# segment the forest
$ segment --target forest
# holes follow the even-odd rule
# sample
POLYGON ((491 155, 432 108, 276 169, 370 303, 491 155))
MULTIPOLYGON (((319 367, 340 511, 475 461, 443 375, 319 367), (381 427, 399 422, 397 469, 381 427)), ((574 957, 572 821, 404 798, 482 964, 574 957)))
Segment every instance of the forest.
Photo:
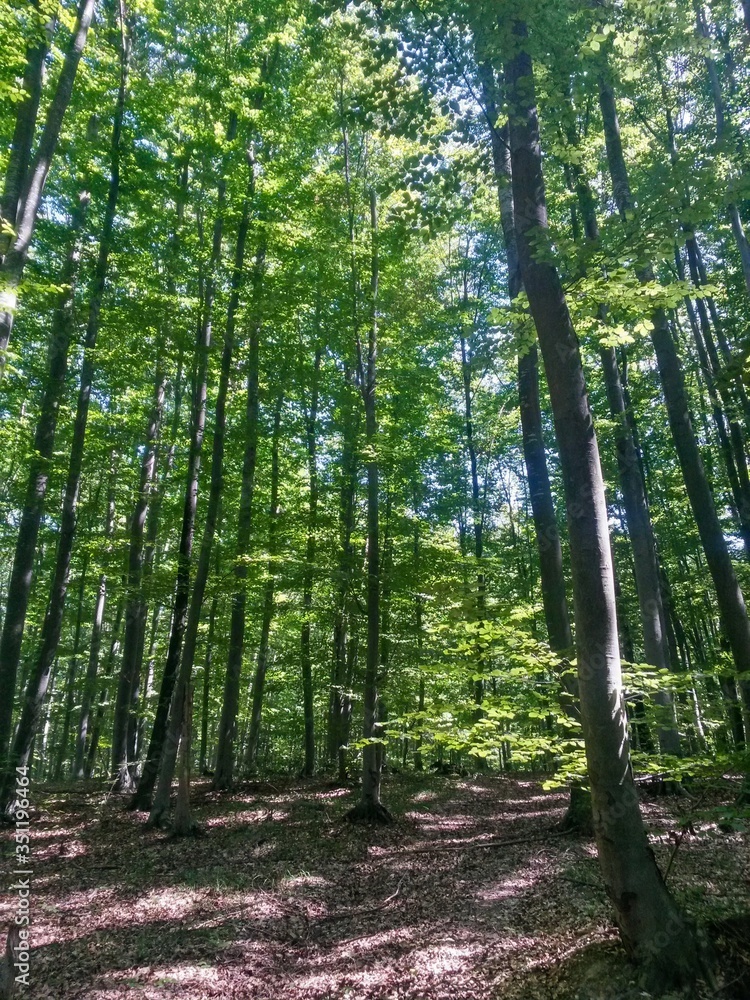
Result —
POLYGON ((744 597, 750 583, 750 0, 0 0, 0 845, 0 999, 261 998, 272 1000, 614 1000, 750 997, 750 623, 744 597))

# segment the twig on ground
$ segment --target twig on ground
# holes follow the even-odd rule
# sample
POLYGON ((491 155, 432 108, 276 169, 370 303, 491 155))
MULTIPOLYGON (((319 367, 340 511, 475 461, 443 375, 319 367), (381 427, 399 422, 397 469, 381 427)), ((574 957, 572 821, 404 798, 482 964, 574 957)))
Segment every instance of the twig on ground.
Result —
POLYGON ((398 897, 404 880, 403 877, 399 882, 395 891, 382 902, 376 906, 343 911, 338 913, 329 914, 322 917, 316 922, 333 921, 366 915, 384 910, 392 901, 398 897))

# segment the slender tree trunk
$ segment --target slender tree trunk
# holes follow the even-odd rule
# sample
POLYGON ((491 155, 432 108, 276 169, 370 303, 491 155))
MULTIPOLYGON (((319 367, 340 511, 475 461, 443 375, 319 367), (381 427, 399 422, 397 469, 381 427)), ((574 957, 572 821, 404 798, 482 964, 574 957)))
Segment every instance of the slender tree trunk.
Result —
POLYGON ((370 191, 370 208, 372 255, 370 297, 371 314, 366 359, 357 329, 357 350, 360 385, 364 402, 367 451, 367 645, 364 693, 364 714, 363 735, 366 743, 363 749, 362 786, 360 803, 346 814, 350 821, 360 821, 386 823, 391 821, 391 815, 381 802, 381 771, 378 747, 380 732, 378 721, 378 669, 380 653, 380 580, 379 521, 379 461, 377 453, 378 433, 376 398, 379 263, 378 254, 378 218, 375 190, 370 191))
MULTIPOLYGON (((571 651, 573 646, 566 595, 561 546, 545 451, 539 388, 538 351, 535 342, 518 358, 518 386, 523 448, 540 565, 543 603, 550 648, 562 654, 571 651)), ((513 302, 523 289, 515 231, 510 150, 507 125, 500 129, 493 125, 491 132, 493 158, 507 262, 509 299, 513 302)), ((494 123, 498 114, 498 102, 493 70, 486 62, 481 64, 481 78, 485 107, 494 123)))
POLYGON ((180 742, 179 779, 177 798, 174 816, 173 831, 174 835, 181 837, 195 835, 198 831, 198 826, 193 817, 190 802, 190 782, 193 704, 193 684, 189 682, 184 690, 184 707, 179 714, 183 720, 183 729, 180 742))
POLYGON ((157 787, 149 818, 149 825, 157 825, 163 822, 168 812, 172 782, 176 765, 180 736, 187 724, 183 718, 186 690, 190 683, 197 648, 199 627, 210 567, 214 540, 219 514, 224 481, 224 456, 226 421, 226 405, 234 346, 235 321, 243 282, 244 254, 250 216, 250 207, 253 190, 253 176, 251 172, 250 190, 244 204, 243 213, 238 233, 219 384, 215 414, 210 486, 204 529, 188 614, 179 672, 173 694, 166 738, 163 747, 157 787))
MULTIPOLYGON (((48 110, 45 124, 33 162, 26 171, 15 218, 15 235, 0 265, 0 374, 1 376, 13 324, 19 286, 23 273, 47 177, 57 146, 64 116, 70 101, 77 71, 95 9, 95 0, 80 0, 74 29, 48 110)), ((29 102, 38 101, 36 90, 37 84, 33 81, 29 102)), ((33 122, 28 120, 23 127, 33 129, 33 122)), ((30 137, 24 136, 24 143, 28 142, 30 137)))
MULTIPOLYGON (((601 347, 599 352, 609 408, 615 427, 616 456, 629 538, 633 555, 633 568, 639 605, 645 661, 659 670, 671 669, 665 614, 655 539, 649 510, 641 459, 635 441, 633 414, 627 408, 615 350, 611 347, 601 347)), ((586 240, 593 248, 599 244, 600 236, 595 206, 596 200, 580 162, 576 160, 570 167, 586 240)), ((671 694, 662 688, 655 693, 654 700, 663 710, 659 728, 659 742, 663 752, 678 755, 680 751, 679 733, 675 725, 671 694)), ((566 136, 572 149, 578 148, 578 137, 572 122, 566 136)), ((648 729, 642 720, 638 732, 645 733, 648 729)), ((622 632, 626 626, 625 615, 620 615, 622 632)), ((641 700, 638 704, 641 715, 646 714, 641 700)), ((632 649, 625 658, 632 661, 632 649)), ((650 745, 650 735, 644 741, 650 745)))
POLYGON ((245 640, 245 623, 247 564, 252 528, 253 502, 257 456, 259 413, 259 376, 260 338, 263 322, 263 284, 266 256, 265 236, 261 234, 254 267, 246 399, 245 430, 245 443, 234 571, 235 591, 232 597, 229 649, 218 741, 217 760, 213 784, 216 790, 228 790, 232 785, 234 778, 236 728, 239 705, 241 671, 245 640))
POLYGON ((278 547, 277 536, 279 477, 279 443, 282 400, 279 396, 275 408, 272 443, 271 495, 269 518, 267 577, 264 594, 260 639, 252 692, 252 702, 249 731, 246 750, 245 765, 248 774, 254 774, 257 764, 257 751, 268 662, 269 639, 274 609, 275 580, 277 571, 276 559, 278 547))
POLYGON ((526 27, 517 21, 514 27, 514 53, 506 68, 510 114, 510 139, 516 232, 523 280, 544 356, 565 487, 575 608, 577 658, 580 698, 598 851, 603 878, 626 949, 645 966, 652 980, 668 982, 696 979, 698 950, 690 930, 667 890, 648 845, 631 770, 620 672, 615 602, 604 486, 577 341, 560 280, 554 265, 540 258, 535 243, 548 229, 531 57, 525 49, 526 27))
POLYGON ((105 663, 99 697, 99 702, 86 755, 86 761, 84 767, 84 777, 89 780, 95 768, 99 742, 101 735, 107 701, 114 678, 114 668, 120 641, 120 632, 125 606, 124 594, 117 604, 115 617, 112 627, 109 649, 105 663))
MULTIPOLYGON (((474 555, 477 567, 476 586, 476 607, 478 624, 483 621, 485 608, 485 578, 482 566, 483 548, 483 517, 476 446, 474 436, 472 405, 472 361, 470 349, 462 333, 460 339, 464 401, 464 428, 466 447, 469 455, 471 490, 472 523, 474 538, 474 555)), ((474 699, 477 705, 481 706, 484 690, 484 681, 480 679, 474 682, 474 699)), ((479 674, 483 671, 484 661, 480 658, 477 664, 479 674)), ((464 305, 468 302, 468 288, 464 287, 464 305)), ((484 758, 477 758, 477 763, 480 767, 485 763, 484 758)), ((475 715, 477 719, 481 718, 482 712, 480 707, 475 715)))
MULTIPOLYGON (((684 378, 676 345, 672 337, 664 310, 659 308, 652 316, 652 342, 654 346, 672 434, 687 492, 715 589, 722 625, 730 645, 737 672, 743 674, 750 662, 750 626, 742 593, 740 589, 704 469, 691 421, 684 378)), ((608 161, 617 208, 625 221, 632 212, 634 205, 624 158, 613 89, 603 74, 599 81, 600 103, 603 119, 608 161)), ((750 703, 750 684, 742 681, 743 700, 750 703)), ((640 276, 643 281, 651 280, 654 272, 648 266, 640 276)))
POLYGON ((125 105, 129 56, 129 44, 123 25, 120 81, 111 142, 110 182, 98 255, 93 278, 80 381, 67 481, 65 489, 54 574, 36 663, 27 685, 19 725, 14 739, 0 803, 3 807, 12 806, 12 783, 16 768, 28 760, 34 736, 37 729, 61 632, 76 525, 76 516, 86 431, 94 370, 94 352, 101 323, 101 308, 104 294, 120 184, 120 143, 125 105))
MULTIPOLYGON (((144 536, 147 514, 155 477, 157 444, 165 396, 165 377, 161 369, 161 358, 158 356, 153 401, 146 432, 146 444, 141 463, 139 490, 130 521, 130 533, 127 580, 127 599, 123 651, 116 693, 112 747, 112 771, 118 790, 132 790, 132 761, 129 754, 128 728, 133 688, 140 673, 146 614, 146 607, 142 591, 144 552, 144 536)), ((156 350, 159 356, 161 349, 160 345, 156 350)))
POLYGON ((85 196, 79 199, 73 210, 69 252, 60 277, 61 291, 53 315, 48 350, 47 375, 38 418, 22 516, 18 531, 0 643, 0 772, 3 766, 10 739, 15 689, 23 635, 33 574, 39 528, 43 512, 53 457, 58 414, 68 368, 68 352, 74 326, 73 317, 76 278, 80 253, 79 237, 89 199, 85 196))
MULTIPOLYGON (((96 691, 102 633, 103 620, 107 593, 107 582, 106 569, 102 569, 99 576, 90 643, 88 662, 81 697, 81 707, 78 725, 73 770, 73 778, 80 781, 85 775, 85 756, 90 716, 96 691)), ((111 553, 111 542, 114 529, 115 509, 115 476, 111 474, 107 502, 107 511, 104 534, 105 543, 104 548, 106 554, 111 553)))
POLYGON ((206 775, 208 768, 208 735, 212 662, 213 658, 215 619, 218 603, 218 593, 213 599, 209 616, 209 624, 203 670, 202 704, 201 717, 200 771, 201 775, 206 775))
MULTIPOLYGON (((356 514, 357 465, 355 441, 357 437, 355 419, 347 400, 343 428, 343 446, 340 464, 342 471, 339 516, 339 529, 340 543, 337 575, 339 583, 334 616, 333 641, 333 659, 328 726, 328 757, 330 764, 338 764, 339 780, 346 781, 346 751, 342 749, 348 741, 348 722, 350 710, 348 695, 348 654, 352 639, 347 630, 347 614, 353 562, 352 539, 356 514)), ((347 375, 344 387, 345 394, 349 392, 349 379, 347 375)))
MULTIPOLYGON (((213 310, 221 253, 226 195, 226 176, 223 168, 217 186, 217 209, 213 228, 211 258, 202 298, 202 307, 197 326, 192 401, 190 443, 178 557, 178 567, 169 643, 156 712, 143 772, 130 807, 142 810, 151 810, 152 796, 159 772, 163 749, 167 738, 170 708, 178 676, 188 616, 190 591, 190 569, 195 529, 201 459, 206 420, 209 352, 211 344, 213 310)), ((227 142, 232 142, 236 136, 237 116, 232 111, 227 132, 227 142)), ((183 703, 181 699, 177 706, 178 716, 183 703)))
MULTIPOLYGON (((424 767, 422 750, 425 701, 425 678, 421 670, 422 664, 423 636, 423 598, 420 592, 421 578, 421 553, 419 525, 415 522, 414 533, 414 556, 416 581, 415 606, 415 625, 417 644, 417 669, 419 673, 418 704, 418 724, 419 732, 415 742, 414 755, 414 767, 416 771, 422 771, 424 767)), ((415 511, 417 506, 415 502, 415 511)))
POLYGON ((0 219, 2 223, 0 234, 0 261, 4 257, 13 238, 23 191, 30 165, 38 112, 43 87, 44 67, 54 29, 54 19, 42 24, 43 16, 39 8, 38 0, 31 0, 31 20, 35 22, 26 50, 26 63, 22 87, 25 97, 17 103, 14 130, 4 182, 2 200, 0 204, 0 219))
POLYGON ((57 781, 61 779, 67 753, 74 706, 83 613, 83 607, 89 556, 87 551, 83 558, 83 563, 80 573, 76 619, 73 648, 70 658, 65 680, 65 701, 62 707, 63 721, 62 731, 58 744, 58 750, 53 773, 53 780, 57 781))
MULTIPOLYGON (((313 776, 315 768, 315 743, 311 635, 311 622, 316 551, 317 510, 319 489, 317 463, 317 420, 319 377, 322 349, 316 345, 313 369, 313 381, 310 404, 306 414, 306 434, 309 486, 306 564, 303 585, 303 607, 304 619, 301 632, 301 665, 304 720, 304 746, 305 756, 302 774, 307 777, 313 776)), ((318 334, 320 319, 319 315, 315 326, 318 334)))

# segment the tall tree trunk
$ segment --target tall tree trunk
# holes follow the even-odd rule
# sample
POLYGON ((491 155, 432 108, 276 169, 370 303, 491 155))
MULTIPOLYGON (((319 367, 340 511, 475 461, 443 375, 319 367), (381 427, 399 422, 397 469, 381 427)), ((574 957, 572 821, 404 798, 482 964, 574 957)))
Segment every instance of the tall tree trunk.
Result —
POLYGON ((257 751, 268 662, 269 639, 274 609, 275 580, 278 569, 276 562, 278 546, 277 532, 279 479, 279 443, 282 400, 280 396, 276 402, 272 439, 271 493, 269 517, 267 578, 264 591, 261 631, 252 691, 252 703, 249 730, 246 750, 245 765, 248 774, 255 773, 257 762, 257 751))
MULTIPOLYGON (((95 9, 95 0, 80 0, 74 29, 48 110, 45 124, 33 162, 27 170, 15 219, 15 235, 7 252, 0 263, 0 376, 3 370, 17 302, 18 289, 26 262, 47 177, 57 146, 64 116, 70 101, 77 71, 95 9)), ((123 19, 122 0, 119 15, 123 19)), ((31 100, 35 100, 33 89, 31 100)))
POLYGON ((27 685, 19 724, 13 743, 0 801, 2 807, 12 807, 12 783, 16 767, 27 762, 38 725, 61 632, 76 525, 76 516, 86 431, 94 371, 94 352, 101 323, 101 308, 104 294, 120 184, 120 143, 125 105, 129 57, 129 43, 123 23, 120 59, 120 80, 111 141, 110 180, 98 255, 93 277, 77 404, 54 572, 36 663, 27 685))
POLYGON ((102 678, 98 706, 86 755, 86 761, 84 767, 84 778, 89 779, 94 771, 107 702, 114 679, 114 666, 120 641, 120 632, 125 606, 124 594, 117 603, 115 618, 112 624, 110 643, 102 678))
MULTIPOLYGON (((211 257, 203 291, 201 312, 198 319, 195 350, 195 364, 192 388, 191 431, 178 558, 178 567, 169 643, 156 712, 143 772, 130 807, 142 810, 151 809, 153 791, 157 780, 168 727, 170 708, 178 674, 187 622, 190 591, 190 571, 198 496, 199 477, 206 418, 209 352, 211 344, 213 309, 221 254, 226 196, 226 159, 217 184, 217 204, 212 236, 211 257)), ((232 142, 236 136, 237 114, 232 111, 227 131, 227 142, 232 142)), ((183 704, 180 700, 178 714, 183 704)))
MULTIPOLYGON (((633 413, 627 409, 616 353, 613 347, 601 347, 599 352, 608 403, 615 430, 616 455, 628 533, 633 555, 633 568, 639 605, 645 661, 659 670, 672 670, 655 537, 651 521, 641 459, 635 440, 633 413)), ((570 166, 585 236, 590 247, 599 246, 600 234, 596 211, 596 199, 580 162, 577 158, 570 166)), ((666 689, 660 689, 654 693, 654 701, 663 709, 659 727, 659 741, 662 752, 678 755, 680 751, 679 733, 675 724, 671 695, 666 689)), ((573 108, 568 106, 571 122, 567 132, 568 144, 575 150, 578 146, 578 137, 572 120, 573 108)), ((643 716, 645 708, 641 700, 637 706, 643 716)), ((646 733, 646 723, 641 721, 640 732, 646 733)), ((621 615, 621 632, 626 624, 625 617, 621 615)), ((626 659, 631 660, 632 652, 626 659)))
MULTIPOLYGON (((313 380, 310 403, 305 416, 309 487, 306 562, 303 584, 303 607, 304 619, 301 631, 301 664, 304 722, 304 757, 303 774, 307 777, 313 776, 315 768, 315 743, 311 635, 311 622, 316 551, 317 512, 319 490, 317 460, 317 418, 320 368, 322 353, 321 346, 316 346, 313 368, 313 380)), ((320 306, 318 302, 316 328, 316 337, 319 333, 320 317, 320 306)))
POLYGON ((132 763, 129 752, 128 733, 132 694, 141 665, 146 614, 147 609, 142 591, 144 552, 144 535, 148 510, 156 472, 157 444, 164 403, 166 380, 161 368, 161 344, 157 348, 156 373, 153 400, 146 431, 146 443, 141 463, 139 490, 130 521, 124 642, 115 702, 112 747, 112 772, 119 790, 130 789, 132 785, 132 763))
POLYGON ((61 291, 53 315, 48 348, 47 374, 36 428, 22 515, 17 536, 0 645, 0 773, 3 768, 11 733, 12 715, 22 640, 32 581, 39 528, 43 512, 53 457, 58 414, 68 368, 68 352, 74 325, 73 317, 76 280, 80 253, 79 237, 89 196, 81 196, 73 208, 69 251, 60 276, 61 291))
MULTIPOLYGON (((104 614, 107 592, 107 579, 106 572, 103 568, 99 576, 89 648, 89 655, 86 673, 84 678, 73 768, 73 778, 79 780, 85 777, 86 746, 91 713, 96 691, 104 614)), ((115 516, 115 490, 114 477, 111 477, 109 489, 105 527, 105 552, 110 552, 115 516)))
POLYGON ((43 87, 44 67, 54 28, 54 18, 43 24, 44 16, 40 10, 38 0, 31 0, 30 20, 34 22, 26 49, 26 62, 22 86, 24 97, 17 103, 14 130, 0 205, 0 261, 4 257, 13 238, 20 205, 30 163, 39 106, 43 87))
POLYGON ((363 736, 366 742, 363 751, 361 802, 346 814, 349 821, 360 821, 386 823, 391 821, 391 815, 381 802, 381 762, 378 747, 380 732, 378 721, 378 669, 380 653, 380 576, 379 527, 379 487, 378 430, 376 400, 379 262, 378 251, 378 221, 376 193, 370 190, 370 212, 372 252, 370 298, 371 313, 366 359, 358 330, 356 330, 359 379, 364 404, 367 454, 367 644, 363 707, 364 711, 363 736))
POLYGON ((208 737, 211 679, 211 670, 213 657, 215 624, 218 601, 218 593, 213 598, 209 615, 209 623, 203 669, 202 703, 201 712, 200 775, 206 775, 208 768, 208 737))
MULTIPOLYGON (((664 310, 659 308, 653 313, 651 338, 654 346, 672 434, 687 492, 715 589, 722 625, 729 642, 737 672, 742 675, 750 661, 750 626, 742 593, 740 589, 704 469, 691 421, 684 378, 676 345, 672 337, 664 310)), ((601 74, 599 84, 600 105, 603 118, 608 161, 616 204, 624 221, 632 213, 634 204, 622 147, 614 93, 608 80, 601 74)), ((742 680, 743 700, 750 704, 750 683, 742 680)), ((649 265, 640 275, 642 281, 650 281, 654 276, 649 265)))
POLYGON ((653 981, 693 981, 697 971, 698 946, 662 879, 646 837, 631 770, 621 681, 614 590, 604 486, 576 336, 556 267, 539 256, 535 243, 548 229, 531 57, 526 50, 526 26, 516 21, 514 28, 514 52, 506 67, 510 113, 510 139, 516 232, 523 280, 540 341, 550 393, 565 488, 574 594, 579 688, 597 845, 604 884, 614 908, 622 939, 629 953, 646 967, 653 981))
MULTIPOLYGON (((563 565, 562 549, 546 457, 539 389, 538 345, 533 341, 518 357, 518 389, 523 451, 539 561, 544 615, 550 649, 561 655, 561 698, 563 711, 574 721, 580 721, 577 681, 568 661, 573 645, 563 565)), ((512 303, 524 289, 516 236, 512 184, 512 166, 507 122, 500 130, 497 126, 498 98, 494 72, 490 63, 482 60, 480 64, 480 78, 490 130, 493 161, 506 255, 509 299, 512 303)), ((571 784, 568 808, 563 820, 563 828, 589 834, 592 826, 590 796, 581 784, 571 784)))
MULTIPOLYGON (((472 409, 472 355, 463 332, 460 337, 462 378, 464 401, 464 428, 466 448, 469 455, 471 494, 472 524, 474 539, 474 555, 476 563, 476 610, 478 623, 483 622, 485 607, 485 577, 482 565, 483 549, 483 528, 484 514, 482 508, 472 409)), ((481 706, 484 690, 484 681, 480 679, 474 682, 474 700, 477 705, 481 706)), ((468 288, 464 285, 464 307, 468 306, 468 288)), ((484 661, 480 658, 477 664, 479 674, 483 671, 484 661)), ((477 758, 478 767, 485 763, 484 758, 477 758)), ((479 707, 475 718, 481 718, 482 712, 479 707)))
POLYGON ((187 619, 184 641, 177 680, 172 697, 167 733, 163 747, 157 786, 149 818, 149 825, 157 825, 163 822, 168 812, 172 782, 176 765, 180 734, 185 732, 188 724, 183 718, 183 709, 195 659, 200 621, 209 574, 215 533, 218 522, 224 481, 224 459, 226 420, 226 406, 234 347, 235 322, 243 281, 244 257, 254 183, 254 177, 251 170, 250 189, 244 203, 243 212, 238 232, 220 375, 215 414, 210 486, 203 535, 187 619))
POLYGON ((218 739, 217 760, 213 785, 218 790, 229 790, 234 779, 236 727, 239 708, 240 681, 245 639, 245 624, 247 564, 252 528, 253 503, 259 428, 259 382, 260 336, 263 324, 263 289, 266 260, 266 247, 265 234, 261 233, 254 266, 248 368, 246 394, 245 437, 240 504, 234 566, 235 588, 232 599, 228 658, 218 739))
MULTIPOLYGON (((718 148, 728 145, 728 141, 731 123, 723 96, 720 78, 717 66, 713 58, 706 54, 710 49, 705 49, 704 58, 716 119, 716 142, 718 148)), ((740 257, 741 267, 746 289, 750 296, 750 247, 738 208, 734 201, 727 203, 727 214, 740 257)), ((710 34, 703 10, 696 6, 696 23, 698 34, 710 42, 710 34)), ((743 0, 743 6, 746 20, 750 25, 750 3, 743 0)), ((734 152, 741 152, 737 147, 734 152)), ((727 152, 732 153, 731 147, 727 152)))
MULTIPOLYGON (((518 357, 518 384, 523 450, 540 565, 543 604, 550 648, 555 652, 563 654, 572 650, 573 643, 568 612, 561 546, 545 451, 539 389, 538 350, 534 342, 518 357)), ((498 100, 493 70, 486 62, 481 62, 480 73, 484 100, 491 123, 491 142, 507 265, 509 299, 513 302, 523 289, 515 230, 512 190, 512 173, 507 123, 501 130, 497 128, 498 100)))
POLYGON ((53 780, 57 781, 61 779, 68 750, 68 745, 74 705, 83 614, 83 607, 89 556, 87 551, 83 558, 83 563, 80 574, 73 647, 65 679, 64 702, 62 706, 63 722, 53 774, 53 780))
MULTIPOLYGON (((356 449, 357 429, 354 414, 347 401, 343 423, 343 445, 340 463, 342 472, 339 513, 339 555, 337 571, 338 585, 334 615, 333 638, 333 655, 328 724, 328 758, 330 763, 338 766, 339 780, 346 781, 347 774, 345 745, 348 741, 348 722, 350 710, 350 703, 347 692, 350 674, 348 669, 349 651, 352 641, 347 628, 347 619, 353 563, 352 536, 354 530, 356 513, 357 463, 356 449)), ((347 374, 343 392, 349 393, 349 378, 347 374)))

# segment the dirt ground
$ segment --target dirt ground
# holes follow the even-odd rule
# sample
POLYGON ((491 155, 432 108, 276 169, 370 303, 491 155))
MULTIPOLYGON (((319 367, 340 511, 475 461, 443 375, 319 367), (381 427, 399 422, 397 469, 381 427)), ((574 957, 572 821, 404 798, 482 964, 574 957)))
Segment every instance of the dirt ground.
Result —
MULTIPOLYGON (((133 1000, 226 998, 268 1000, 632 1000, 644 997, 620 948, 599 876, 593 842, 556 833, 566 800, 564 792, 544 792, 537 781, 484 777, 389 776, 383 796, 397 818, 390 828, 352 827, 341 819, 356 793, 321 781, 250 783, 229 798, 212 795, 206 781, 195 786, 196 813, 205 834, 181 841, 144 827, 145 815, 126 812, 123 803, 100 787, 50 787, 32 792, 32 944, 29 1000, 133 1000)), ((746 835, 721 829, 687 797, 644 798, 644 810, 656 858, 683 907, 708 926, 720 958, 721 979, 701 997, 750 998, 750 976, 744 964, 750 952, 750 854, 746 835), (691 821, 676 852, 676 841, 691 821)), ((4 881, 12 878, 12 843, 7 832, 2 840, 4 881)), ((13 919, 14 902, 6 891, 0 909, 3 925, 13 919)))

